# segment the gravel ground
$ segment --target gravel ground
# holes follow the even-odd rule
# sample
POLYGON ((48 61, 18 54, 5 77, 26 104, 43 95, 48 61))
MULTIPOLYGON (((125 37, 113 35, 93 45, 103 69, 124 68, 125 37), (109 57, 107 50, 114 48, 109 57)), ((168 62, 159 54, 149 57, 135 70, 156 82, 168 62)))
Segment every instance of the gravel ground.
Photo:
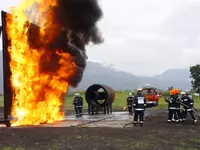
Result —
POLYGON ((53 150, 95 150, 135 150, 191 150, 200 150, 200 124, 195 125, 189 120, 184 124, 180 124, 172 123, 170 124, 166 123, 167 113, 166 111, 152 110, 152 115, 145 118, 145 123, 143 127, 137 126, 135 127, 133 126, 125 128, 95 128, 79 127, 57 128, 28 127, 24 128, 0 128, 0 148, 6 150, 15 148, 15 150, 19 149, 38 150, 42 149, 53 150))

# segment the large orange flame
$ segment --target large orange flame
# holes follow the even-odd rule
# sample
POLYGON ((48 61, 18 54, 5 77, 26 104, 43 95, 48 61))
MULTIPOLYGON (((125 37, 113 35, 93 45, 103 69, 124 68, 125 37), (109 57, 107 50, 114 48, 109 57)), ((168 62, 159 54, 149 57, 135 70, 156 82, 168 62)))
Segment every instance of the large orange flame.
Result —
POLYGON ((40 37, 46 36, 45 35, 44 29, 51 27, 52 31, 48 36, 48 38, 45 38, 39 42, 47 43, 52 38, 56 36, 56 31, 59 27, 54 24, 53 19, 50 13, 42 16, 43 12, 46 12, 49 7, 56 5, 56 0, 26 0, 17 7, 11 10, 12 16, 6 18, 7 22, 7 30, 8 38, 11 39, 11 46, 9 46, 9 51, 11 58, 10 66, 12 75, 11 76, 12 90, 13 88, 14 93, 12 111, 12 116, 16 119, 12 122, 12 126, 25 125, 37 125, 43 123, 48 123, 64 119, 64 114, 61 108, 63 105, 63 99, 68 88, 68 84, 67 80, 70 75, 73 74, 76 67, 72 60, 71 56, 67 53, 61 50, 56 50, 56 54, 60 56, 59 65, 61 66, 55 72, 47 73, 39 71, 39 66, 38 62, 45 53, 49 52, 49 50, 44 48, 38 49, 33 49, 28 43, 28 39, 27 34, 30 24, 26 24, 26 21, 31 19, 36 21, 40 23, 40 37), (25 11, 35 3, 39 4, 37 8, 37 15, 35 15, 36 12, 27 18, 25 11))

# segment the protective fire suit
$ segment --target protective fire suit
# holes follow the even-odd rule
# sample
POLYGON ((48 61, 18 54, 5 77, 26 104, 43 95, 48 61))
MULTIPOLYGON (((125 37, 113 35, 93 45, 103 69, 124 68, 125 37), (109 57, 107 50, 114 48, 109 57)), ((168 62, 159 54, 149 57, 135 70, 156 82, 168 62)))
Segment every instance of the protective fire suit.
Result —
POLYGON ((138 116, 139 118, 139 122, 141 126, 143 125, 144 117, 144 113, 146 106, 146 100, 142 93, 140 92, 138 92, 134 98, 133 104, 134 112, 134 125, 136 125, 138 120, 138 116))

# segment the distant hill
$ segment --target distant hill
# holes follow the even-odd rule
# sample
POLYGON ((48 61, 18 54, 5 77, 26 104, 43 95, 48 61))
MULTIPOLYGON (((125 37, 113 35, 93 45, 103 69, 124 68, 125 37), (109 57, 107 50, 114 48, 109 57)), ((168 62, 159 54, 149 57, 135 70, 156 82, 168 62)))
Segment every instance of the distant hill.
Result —
MULTIPOLYGON (((170 69, 159 75, 151 76, 153 77, 137 76, 127 72, 122 71, 118 71, 111 67, 106 67, 99 63, 96 63, 88 61, 86 69, 82 80, 78 87, 76 89, 70 88, 70 91, 79 90, 83 90, 87 89, 90 85, 95 84, 105 84, 111 87, 116 90, 132 90, 137 88, 138 87, 143 86, 146 84, 150 84, 160 89, 166 89, 170 86, 172 86, 176 87, 180 89, 190 89, 191 85, 190 81, 188 81, 190 74, 189 70, 185 69, 170 69)), ((3 72, 2 57, 2 50, 0 53, 0 93, 3 93, 3 72)))
POLYGON ((98 83, 105 84, 109 86, 110 86, 116 90, 132 90, 137 88, 138 87, 143 86, 146 84, 150 84, 160 89, 166 89, 170 86, 172 86, 176 87, 180 89, 191 89, 191 84, 189 80, 190 73, 189 70, 185 69, 170 69, 159 75, 151 76, 153 77, 137 76, 133 75, 133 74, 121 71, 118 71, 112 68, 108 67, 106 67, 98 63, 91 62, 87 62, 87 67, 84 73, 84 76, 82 81, 79 85, 77 89, 87 89, 91 84, 98 83))

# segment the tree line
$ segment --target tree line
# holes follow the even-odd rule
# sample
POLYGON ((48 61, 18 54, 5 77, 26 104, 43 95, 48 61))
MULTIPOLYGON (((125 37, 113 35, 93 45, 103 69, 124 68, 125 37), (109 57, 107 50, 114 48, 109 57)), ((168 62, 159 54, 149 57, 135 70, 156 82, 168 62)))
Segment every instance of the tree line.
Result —
POLYGON ((191 66, 190 69, 191 77, 190 75, 191 80, 192 88, 195 92, 200 94, 200 64, 196 64, 195 66, 191 66))

